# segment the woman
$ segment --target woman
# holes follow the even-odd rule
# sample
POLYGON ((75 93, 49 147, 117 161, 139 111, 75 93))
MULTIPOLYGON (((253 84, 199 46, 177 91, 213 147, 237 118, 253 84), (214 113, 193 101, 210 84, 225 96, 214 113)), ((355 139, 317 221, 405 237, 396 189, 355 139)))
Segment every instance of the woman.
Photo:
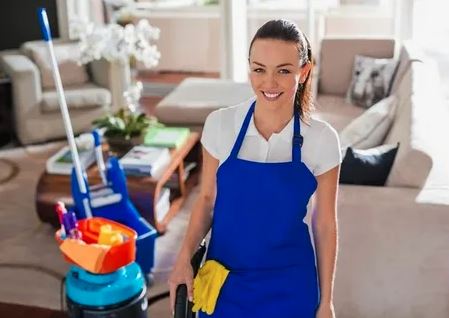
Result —
MULTIPOLYGON (((230 271, 220 291, 212 317, 299 317, 334 318, 332 295, 337 246, 336 198, 341 158, 337 133, 328 123, 309 117, 312 109, 311 84, 312 54, 309 42, 305 36, 293 23, 283 20, 272 20, 263 25, 254 36, 249 49, 250 80, 257 99, 211 113, 206 120, 202 136, 203 154, 203 169, 200 194, 195 204, 185 238, 177 261, 169 279, 172 309, 176 287, 186 282, 190 300, 193 295, 190 259, 203 237, 212 229, 207 259, 217 261, 230 271), (315 198, 312 219, 312 224, 316 255, 312 246, 307 224, 303 220, 306 215, 309 200, 315 192, 315 198)), ((199 317, 210 317, 201 311, 199 317)))

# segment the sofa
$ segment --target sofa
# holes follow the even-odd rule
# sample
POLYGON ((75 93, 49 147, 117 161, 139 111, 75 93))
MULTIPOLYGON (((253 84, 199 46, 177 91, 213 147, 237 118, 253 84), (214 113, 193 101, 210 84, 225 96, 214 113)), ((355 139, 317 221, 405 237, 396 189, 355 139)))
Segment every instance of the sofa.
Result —
MULTIPOLYGON (((23 144, 28 144, 47 141, 52 139, 64 137, 65 133, 56 90, 55 88, 49 88, 43 85, 45 80, 41 71, 36 62, 34 52, 42 52, 46 45, 45 41, 31 41, 23 44, 18 51, 6 52, 0 55, 0 68, 11 78, 13 102, 13 113, 15 130, 18 140, 23 144)), ((118 110, 123 104, 123 93, 126 89, 128 80, 125 66, 115 63, 111 63, 104 60, 98 60, 88 64, 86 72, 88 76, 87 81, 77 85, 65 85, 64 77, 70 78, 73 67, 65 70, 60 67, 60 71, 74 132, 79 133, 91 129, 91 121, 108 112, 118 110)), ((55 51, 68 43, 57 39, 54 43, 55 51)))
MULTIPOLYGON (((314 116, 328 121, 339 133, 354 119, 366 110, 346 102, 345 96, 351 80, 354 55, 360 54, 378 58, 398 58, 399 62, 390 92, 396 95, 398 104, 392 125, 382 144, 401 144, 385 186, 340 185, 338 197, 339 251, 337 262, 334 301, 337 318, 402 318, 419 317, 434 318, 449 317, 449 141, 449 107, 443 103, 440 92, 438 77, 434 64, 426 60, 420 50, 410 41, 398 46, 393 39, 343 38, 324 38, 320 44, 314 89, 316 109, 314 116)), ((251 94, 250 87, 223 81, 224 91, 220 90, 220 80, 202 79, 188 79, 156 107, 156 113, 166 124, 201 126, 208 113, 220 107, 225 107, 244 100, 251 94)), ((305 219, 310 224, 311 213, 305 219)))
POLYGON ((199 78, 191 77, 184 80, 169 94, 158 103, 155 109, 155 114, 159 121, 167 125, 188 127, 195 131, 201 131, 203 125, 207 117, 211 112, 220 108, 226 107, 238 104, 252 97, 254 94, 249 83, 237 83, 231 80, 227 80, 212 78, 199 78))
POLYGON ((401 143, 385 186, 340 185, 338 203, 339 245, 335 285, 335 298, 336 316, 344 318, 360 317, 369 318, 392 317, 396 318, 415 317, 449 317, 449 148, 447 140, 449 133, 449 107, 444 105, 439 88, 438 74, 432 61, 426 61, 419 49, 410 42, 406 42, 399 48, 392 39, 334 39, 323 39, 320 49, 316 106, 317 116, 326 120, 339 132, 364 110, 348 103, 345 98, 352 74, 352 62, 356 53, 378 58, 391 58, 398 52, 399 65, 392 86, 392 92, 398 99, 398 105, 393 123, 383 143, 388 144, 401 143))

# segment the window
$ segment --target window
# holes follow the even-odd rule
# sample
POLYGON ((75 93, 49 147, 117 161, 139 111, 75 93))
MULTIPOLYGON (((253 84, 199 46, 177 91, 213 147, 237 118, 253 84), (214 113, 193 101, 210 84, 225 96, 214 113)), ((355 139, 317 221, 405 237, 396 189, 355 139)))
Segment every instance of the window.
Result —
POLYGON ((447 16, 449 5, 448 1, 428 0, 415 0, 414 4, 413 25, 413 40, 417 42, 428 56, 436 61, 440 75, 442 87, 445 91, 443 93, 449 102, 449 20, 447 16))

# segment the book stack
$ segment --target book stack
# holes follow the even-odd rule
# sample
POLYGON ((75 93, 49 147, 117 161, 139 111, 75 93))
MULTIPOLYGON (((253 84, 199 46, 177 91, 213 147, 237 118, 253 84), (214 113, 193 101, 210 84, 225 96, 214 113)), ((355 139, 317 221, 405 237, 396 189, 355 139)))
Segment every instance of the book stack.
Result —
POLYGON ((189 136, 190 132, 190 128, 178 127, 153 127, 149 129, 144 138, 144 145, 155 147, 159 147, 178 148, 185 142, 189 136))
POLYGON ((119 160, 124 170, 126 175, 145 176, 150 176, 158 179, 163 174, 164 170, 169 164, 171 160, 170 152, 168 148, 154 147, 150 147, 143 145, 133 146, 133 148, 119 160))
MULTIPOLYGON (((68 145, 66 145, 55 154, 48 159, 46 163, 46 172, 52 174, 71 175, 72 171, 73 165, 72 157, 70 149, 68 145)), ((85 169, 95 162, 96 159, 93 141, 91 134, 83 134, 75 139, 82 169, 85 169)))

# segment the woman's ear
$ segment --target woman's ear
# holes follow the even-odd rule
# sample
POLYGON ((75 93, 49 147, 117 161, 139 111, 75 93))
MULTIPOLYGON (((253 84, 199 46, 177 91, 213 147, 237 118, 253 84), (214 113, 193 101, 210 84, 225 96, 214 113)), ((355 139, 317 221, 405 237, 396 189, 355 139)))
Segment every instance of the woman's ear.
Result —
POLYGON ((300 74, 300 78, 299 82, 302 83, 304 83, 306 80, 310 71, 311 71, 312 63, 308 62, 301 67, 300 74))

